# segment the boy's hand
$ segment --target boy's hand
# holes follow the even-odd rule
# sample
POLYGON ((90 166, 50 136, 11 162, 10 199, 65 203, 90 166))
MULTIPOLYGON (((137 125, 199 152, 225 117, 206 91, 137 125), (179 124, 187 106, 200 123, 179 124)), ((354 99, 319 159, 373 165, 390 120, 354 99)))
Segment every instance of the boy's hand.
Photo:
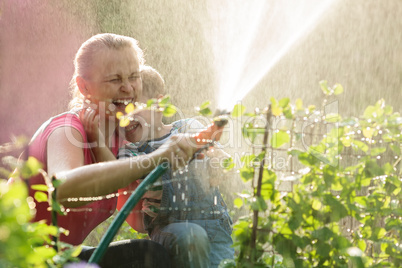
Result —
POLYGON ((90 107, 88 107, 81 110, 80 115, 80 119, 84 127, 87 136, 87 140, 90 146, 95 158, 96 162, 102 162, 116 160, 114 155, 106 145, 105 138, 103 134, 100 130, 99 125, 100 124, 99 115, 96 114, 96 110, 90 107))
POLYGON ((105 144, 104 136, 103 135, 100 131, 99 126, 99 115, 96 114, 96 110, 92 109, 91 107, 87 107, 87 108, 82 109, 80 113, 80 119, 84 127, 84 129, 87 135, 88 143, 90 143, 91 147, 101 146, 105 144))

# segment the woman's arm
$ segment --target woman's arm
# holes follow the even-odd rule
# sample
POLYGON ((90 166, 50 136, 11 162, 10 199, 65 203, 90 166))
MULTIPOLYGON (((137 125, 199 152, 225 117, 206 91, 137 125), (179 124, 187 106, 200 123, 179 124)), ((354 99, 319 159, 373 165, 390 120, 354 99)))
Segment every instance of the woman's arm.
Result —
POLYGON ((195 143, 189 136, 179 135, 174 136, 157 150, 149 154, 128 159, 112 161, 84 166, 84 158, 83 149, 73 144, 70 139, 74 139, 74 143, 83 143, 83 138, 77 129, 69 127, 62 127, 55 130, 50 136, 47 143, 48 174, 64 182, 58 187, 56 198, 63 205, 67 207, 78 207, 91 202, 89 201, 69 200, 69 198, 89 197, 104 196, 112 193, 151 172, 157 165, 167 161, 171 163, 173 169, 183 167, 195 152, 196 148, 190 145, 195 143), (66 135, 68 130, 72 135, 66 135))

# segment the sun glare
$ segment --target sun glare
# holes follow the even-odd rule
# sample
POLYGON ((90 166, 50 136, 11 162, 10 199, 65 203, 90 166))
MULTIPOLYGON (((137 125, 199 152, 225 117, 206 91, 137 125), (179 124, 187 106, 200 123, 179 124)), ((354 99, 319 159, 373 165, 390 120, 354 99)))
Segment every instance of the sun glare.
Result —
POLYGON ((336 0, 314 0, 296 1, 292 0, 272 1, 261 0, 259 1, 221 1, 208 4, 208 10, 213 26, 206 30, 206 35, 211 44, 214 57, 214 64, 218 81, 219 89, 216 94, 217 108, 229 110, 239 101, 243 99, 283 56, 300 40, 309 33, 320 20, 322 16, 336 0))

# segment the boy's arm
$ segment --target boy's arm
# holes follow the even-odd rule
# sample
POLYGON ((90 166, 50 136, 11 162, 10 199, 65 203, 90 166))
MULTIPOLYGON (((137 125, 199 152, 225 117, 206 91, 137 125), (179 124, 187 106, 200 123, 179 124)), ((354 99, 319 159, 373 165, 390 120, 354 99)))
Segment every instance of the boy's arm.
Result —
POLYGON ((99 128, 99 115, 95 114, 95 110, 91 109, 84 109, 80 114, 80 119, 83 124, 87 136, 88 142, 90 145, 95 158, 96 162, 103 162, 115 160, 117 159, 106 145, 104 136, 99 128))

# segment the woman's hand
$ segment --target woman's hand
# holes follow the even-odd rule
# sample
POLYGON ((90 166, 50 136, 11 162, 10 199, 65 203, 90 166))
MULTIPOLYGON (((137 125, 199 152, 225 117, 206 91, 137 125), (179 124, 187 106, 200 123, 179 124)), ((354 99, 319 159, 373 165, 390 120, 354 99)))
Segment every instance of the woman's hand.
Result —
POLYGON ((170 137, 170 139, 163 144, 156 152, 162 153, 162 161, 170 163, 173 170, 184 168, 188 162, 193 156, 197 150, 199 146, 198 147, 194 139, 191 135, 187 134, 178 134, 170 137))

